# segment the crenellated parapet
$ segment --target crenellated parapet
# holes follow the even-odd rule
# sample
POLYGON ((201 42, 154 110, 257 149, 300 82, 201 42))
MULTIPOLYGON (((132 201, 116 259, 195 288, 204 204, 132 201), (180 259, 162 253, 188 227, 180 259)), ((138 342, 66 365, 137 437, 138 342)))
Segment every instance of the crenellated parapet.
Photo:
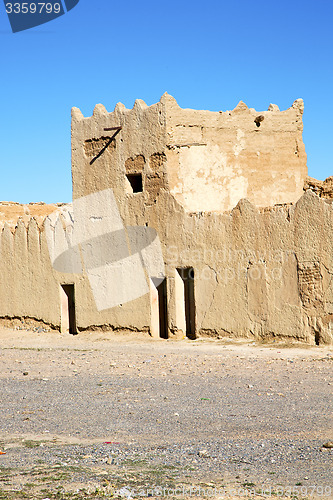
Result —
POLYGON ((168 191, 187 212, 206 211, 224 212, 232 209, 241 198, 247 198, 258 207, 294 202, 302 195, 304 181, 307 175, 306 155, 302 137, 303 124, 302 119, 304 105, 302 99, 297 99, 289 109, 282 111, 272 103, 266 111, 257 111, 241 101, 233 110, 216 112, 181 108, 173 97, 165 93, 158 103, 148 107, 142 100, 136 100, 132 109, 127 109, 120 102, 110 114, 101 104, 96 105, 92 116, 85 118, 77 107, 72 110, 73 193, 75 198, 112 187, 120 201, 139 191, 142 204, 150 206, 162 190, 168 191), (141 177, 139 186, 133 186, 134 176, 141 177), (110 129, 121 128, 113 140, 110 129))

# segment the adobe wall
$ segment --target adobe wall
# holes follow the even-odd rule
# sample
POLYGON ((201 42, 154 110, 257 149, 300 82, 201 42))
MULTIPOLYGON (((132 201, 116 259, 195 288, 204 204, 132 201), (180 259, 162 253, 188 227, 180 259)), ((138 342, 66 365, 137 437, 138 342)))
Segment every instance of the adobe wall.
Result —
MULTIPOLYGON (((183 210, 175 209, 173 219, 158 231, 169 236, 168 243, 164 248, 168 269, 170 329, 177 332, 177 324, 175 280, 175 268, 192 266, 195 273, 196 321, 198 334, 220 337, 225 336, 237 336, 299 340, 310 343, 333 342, 333 255, 332 248, 333 224, 333 207, 310 192, 306 192, 294 206, 276 207, 261 213, 247 200, 241 200, 230 214, 198 214, 186 215, 183 210)), ((172 200, 163 194, 158 201, 157 212, 174 209, 172 200)))
POLYGON ((289 109, 282 111, 275 105, 270 105, 267 111, 259 112, 240 101, 234 110, 222 112, 201 111, 180 108, 172 96, 167 96, 166 101, 166 123, 168 135, 167 161, 170 191, 188 212, 203 211, 230 211, 240 199, 246 198, 258 207, 297 201, 302 194, 304 181, 307 174, 306 155, 302 137, 303 124, 302 119, 304 105, 302 99, 297 99, 289 109))
POLYGON ((6 222, 0 233, 0 319, 27 318, 42 322, 52 327, 61 330, 61 284, 75 284, 76 318, 79 331, 89 327, 102 327, 113 329, 148 331, 150 318, 150 305, 145 296, 127 304, 125 313, 120 306, 117 310, 98 311, 94 299, 89 282, 85 274, 79 273, 60 271, 54 268, 51 261, 51 255, 58 246, 71 248, 72 243, 73 223, 67 210, 58 215, 47 217, 40 229, 34 217, 30 220, 27 226, 20 218, 13 230, 6 222))
MULTIPOLYGON (((174 172, 184 167, 182 162, 174 171, 175 146, 187 129, 211 113, 181 110, 182 128, 170 118, 170 109, 178 105, 166 94, 158 104, 148 107, 139 100, 131 111, 118 104, 113 113, 107 113, 103 106, 97 104, 92 117, 84 118, 79 110, 73 109, 72 135, 73 195, 74 204, 96 194, 97 204, 87 205, 82 227, 90 225, 103 228, 112 209, 98 193, 112 188, 118 223, 129 238, 129 227, 154 228, 160 239, 165 269, 167 296, 167 328, 169 336, 185 336, 184 323, 180 317, 181 295, 179 291, 178 269, 194 267, 195 331, 197 335, 299 340, 311 344, 333 342, 333 203, 308 190, 305 194, 288 188, 284 204, 260 209, 248 200, 237 200, 230 211, 191 211, 191 198, 175 193, 174 172), (142 174, 143 192, 133 193, 127 175, 142 174), (120 126, 122 130, 111 143, 107 128, 120 126)), ((96 327, 149 332, 154 335, 154 312, 151 293, 147 293, 136 299, 105 309, 98 309, 85 268, 74 273, 74 254, 66 261, 69 269, 54 266, 54 260, 68 249, 79 248, 77 255, 82 261, 82 249, 85 244, 83 231, 81 240, 75 234, 71 210, 68 206, 61 215, 48 215, 41 229, 32 218, 27 226, 21 220, 14 231, 6 224, 0 235, 1 271, 0 294, 0 317, 33 317, 60 328, 61 320, 60 285, 73 283, 75 287, 77 329, 96 327)), ((295 106, 286 112, 268 111, 267 124, 271 118, 279 138, 286 137, 286 159, 292 157, 288 170, 302 178, 304 155, 302 142, 298 144, 299 157, 290 146, 301 130, 299 100, 295 106), (279 133, 278 116, 284 113, 289 116, 279 133), (285 123, 291 119, 289 134, 285 123)), ((135 271, 120 282, 106 282, 105 286, 116 294, 118 287, 133 288, 137 280, 135 271)), ((218 128, 208 126, 208 118, 205 133, 208 144, 218 128)), ((102 267, 95 270, 96 278, 104 279, 106 270, 102 267)), ((241 109, 249 119, 254 117, 251 110, 241 109)), ((88 241, 94 254, 100 250, 88 241)), ((236 117, 230 138, 236 133, 236 117)), ((246 148, 253 152, 252 139, 246 148)), ((119 272, 126 268, 120 259, 119 272)), ((247 131, 255 137, 261 137, 257 132, 247 131)), ((110 260, 114 249, 110 243, 110 260)), ((277 166, 277 157, 271 164, 277 166)))
POLYGON ((333 175, 322 181, 309 177, 305 178, 304 190, 310 190, 315 193, 321 198, 329 200, 333 200, 333 175))
POLYGON ((103 105, 99 104, 95 107, 93 116, 84 118, 79 109, 73 107, 72 114, 72 162, 73 200, 107 188, 112 187, 116 197, 122 196, 123 192, 131 192, 125 173, 144 173, 144 199, 146 203, 150 202, 159 188, 158 184, 166 188, 164 176, 164 165, 167 140, 165 119, 166 119, 165 107, 162 98, 159 103, 148 107, 143 101, 138 99, 131 110, 126 109, 124 105, 118 103, 113 113, 108 113, 103 105), (107 132, 103 129, 122 126, 121 131, 99 158, 98 155, 107 144, 114 132, 107 132))
MULTIPOLYGON (((260 212, 248 201, 242 200, 230 214, 187 214, 167 192, 161 193, 153 207, 142 207, 142 214, 135 214, 135 223, 156 227, 161 240, 166 267, 169 335, 184 335, 177 317, 176 286, 176 268, 193 267, 195 272, 196 334, 201 335, 258 338, 267 339, 272 338, 297 340, 309 343, 331 343, 333 338, 333 254, 331 245, 333 234, 333 206, 309 191, 294 205, 274 208, 260 212), (172 213, 172 217, 160 217, 172 213)), ((59 328, 61 321, 59 286, 64 283, 75 283, 77 322, 79 329, 95 326, 148 332, 151 328, 151 306, 149 294, 128 303, 98 312, 86 275, 57 272, 51 265, 47 233, 53 234, 56 242, 66 233, 69 246, 72 228, 64 219, 56 221, 46 220, 42 232, 32 218, 27 228, 21 220, 13 234, 6 224, 0 238, 1 257, 0 268, 2 279, 0 285, 0 317, 32 317, 59 328)), ((127 213, 128 221, 134 215, 127 213)))
POLYGON ((246 198, 258 207, 263 207, 297 201, 303 192, 304 182, 307 176, 306 155, 302 137, 303 124, 302 119, 304 105, 302 99, 297 99, 289 109, 280 112, 276 105, 270 105, 268 111, 258 112, 241 102, 234 110, 222 112, 201 111, 180 108, 174 98, 165 93, 157 104, 148 107, 142 100, 137 100, 132 110, 118 103, 114 111, 109 114, 101 103, 96 106, 92 117, 85 118, 77 108, 72 109, 72 152, 73 198, 77 198, 110 186, 112 178, 114 193, 131 192, 130 187, 126 181, 125 173, 143 173, 145 203, 151 203, 160 189, 167 189, 188 212, 206 211, 229 212, 242 198, 246 198), (98 154, 107 144, 112 132, 105 132, 106 127, 123 127, 120 133, 98 159, 98 154))

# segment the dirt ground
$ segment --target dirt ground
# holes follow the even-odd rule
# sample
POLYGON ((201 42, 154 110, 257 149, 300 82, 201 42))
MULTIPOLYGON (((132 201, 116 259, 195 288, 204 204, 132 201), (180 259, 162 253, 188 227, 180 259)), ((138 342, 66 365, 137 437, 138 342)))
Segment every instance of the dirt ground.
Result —
POLYGON ((154 340, 145 335, 87 332, 76 336, 62 335, 57 332, 14 330, 2 328, 0 332, 0 389, 1 411, 0 456, 0 499, 42 499, 198 497, 235 498, 333 498, 332 464, 333 450, 322 446, 333 439, 332 398, 332 373, 333 347, 286 346, 282 344, 259 344, 251 341, 183 340, 154 340))

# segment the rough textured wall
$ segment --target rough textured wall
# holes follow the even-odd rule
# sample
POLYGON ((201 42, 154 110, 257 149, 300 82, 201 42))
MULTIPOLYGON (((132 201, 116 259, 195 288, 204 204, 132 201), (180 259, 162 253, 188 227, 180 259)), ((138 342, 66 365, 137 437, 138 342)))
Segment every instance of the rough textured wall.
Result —
POLYGON ((117 197, 125 191, 129 194, 133 191, 125 174, 142 174, 144 191, 141 195, 145 203, 153 203, 155 194, 159 191, 160 187, 166 187, 166 179, 163 165, 165 160, 166 139, 165 120, 165 109, 162 98, 161 102, 149 107, 141 100, 136 101, 133 109, 127 109, 119 102, 111 114, 100 103, 96 106, 92 117, 85 118, 77 108, 73 108, 72 115, 72 160, 73 200, 78 198, 111 187, 117 197), (114 132, 103 130, 112 127, 122 127, 121 132, 110 142, 114 132))
MULTIPOLYGON (((333 205, 309 191, 294 205, 275 207, 259 212, 248 200, 241 200, 229 214, 187 214, 168 192, 162 191, 154 205, 143 206, 135 217, 138 224, 146 223, 157 230, 161 240, 166 267, 168 313, 167 318, 169 335, 185 333, 177 317, 176 268, 193 267, 195 272, 195 284, 196 335, 240 337, 268 339, 273 338, 295 340, 311 343, 333 343, 333 205)), ((77 322, 79 329, 95 326, 145 331, 151 329, 151 304, 149 294, 123 305, 98 312, 86 275, 61 273, 52 268, 46 236, 53 233, 54 243, 65 238, 70 248, 72 228, 68 218, 62 217, 52 220, 47 218, 41 232, 32 218, 27 228, 20 220, 14 233, 5 224, 0 237, 0 270, 2 278, 0 285, 0 317, 32 317, 60 327, 60 284, 75 283, 77 322)), ((129 211, 124 218, 130 220, 134 215, 129 211)))
MULTIPOLYGON (((216 113, 181 110, 170 96, 164 95, 158 104, 148 107, 138 100, 131 111, 118 104, 113 113, 107 113, 103 106, 97 105, 91 118, 84 118, 79 110, 74 109, 72 126, 73 190, 74 201, 112 187, 122 226, 141 226, 155 229, 160 237, 166 270, 167 318, 167 335, 184 335, 184 294, 178 287, 180 282, 177 269, 194 268, 195 335, 200 335, 301 340, 310 344, 333 342, 333 209, 330 199, 323 199, 322 190, 312 193, 311 188, 302 196, 305 154, 302 141, 292 146, 292 141, 301 131, 301 103, 297 100, 293 108, 281 113, 273 108, 265 114, 259 128, 254 121, 257 113, 241 106, 226 117, 216 113), (241 199, 241 190, 233 198, 230 190, 228 201, 233 210, 223 213, 214 210, 206 213, 203 207, 190 213, 191 197, 179 196, 174 192, 175 174, 185 164, 173 163, 180 149, 198 148, 203 133, 207 144, 215 140, 218 128, 212 122, 224 123, 222 129, 226 139, 228 124, 232 124, 229 139, 225 144, 245 164, 247 157, 236 140, 237 113, 263 133, 247 131, 253 139, 247 146, 248 152, 260 143, 266 160, 277 166, 275 143, 268 140, 269 131, 262 128, 266 123, 276 131, 282 157, 276 177, 272 176, 273 168, 262 172, 261 181, 253 184, 265 197, 272 186, 287 194, 284 205, 259 209, 250 201, 241 199), (298 202, 292 187, 298 171, 301 183, 298 202), (113 133, 103 129, 122 126, 122 130, 111 140, 113 133), (142 182, 141 189, 134 190, 139 175, 142 182), (279 142, 285 136, 285 153, 279 142), (199 143, 186 145, 179 140, 199 143), (196 129, 198 121, 205 128, 196 129), (177 127, 178 112, 181 126, 177 127), (287 162, 291 154, 293 161, 287 162)), ((52 266, 50 257, 58 245, 73 246, 73 221, 69 209, 58 216, 46 218, 41 231, 33 219, 26 226, 21 220, 14 231, 6 224, 0 235, 1 271, 0 294, 0 317, 34 317, 59 327, 61 323, 60 285, 74 283, 75 289, 77 327, 82 329, 94 326, 153 332, 152 296, 156 299, 157 295, 148 293, 132 301, 98 311, 86 273, 61 272, 52 266)), ((98 218, 98 206, 93 206, 86 215, 92 225, 98 218)), ((206 198, 217 204, 215 185, 206 198)), ((136 272, 123 286, 131 288, 135 285, 136 272)), ((107 207, 100 207, 100 214, 108 213, 107 207)), ((192 166, 196 169, 197 159, 194 154, 192 166)), ((206 157, 209 173, 211 156, 206 157)))
MULTIPOLYGON (((207 214, 186 215, 183 210, 176 209, 172 221, 158 231, 169 236, 164 248, 168 271, 169 295, 169 324, 171 331, 177 331, 175 280, 175 269, 181 267, 193 267, 195 272, 196 332, 201 335, 224 336, 224 335, 299 340, 311 343, 333 342, 333 255, 332 248, 333 226, 333 207, 308 191, 294 206, 276 207, 261 213, 247 200, 241 200, 229 215, 207 214)), ((169 205, 173 203, 169 200, 160 198, 159 203, 169 205)), ((167 207, 157 206, 162 211, 167 207)))
POLYGON ((13 232, 6 223, 0 235, 0 271, 1 275, 0 290, 0 317, 31 317, 52 325, 58 325, 60 315, 58 286, 54 277, 50 263, 44 232, 41 233, 35 220, 31 218, 27 227, 21 219, 13 232))
POLYGON ((63 203, 53 204, 46 204, 42 202, 36 203, 22 204, 14 202, 4 202, 0 202, 0 228, 2 228, 6 222, 12 230, 14 229, 17 224, 18 219, 20 219, 27 225, 32 217, 35 219, 39 227, 41 228, 46 217, 52 214, 59 213, 67 206, 63 203))
POLYGON ((268 111, 260 112, 248 107, 241 101, 234 110, 222 112, 200 111, 180 108, 172 96, 167 96, 165 100, 168 141, 167 163, 170 188, 171 192, 186 211, 227 211, 232 209, 240 199, 247 198, 255 205, 261 207, 296 201, 302 194, 304 180, 307 174, 306 155, 302 138, 303 122, 302 124, 303 102, 300 98, 294 102, 291 108, 280 112, 276 105, 270 105, 268 111))
POLYGON ((133 108, 128 110, 120 102, 111 114, 100 104, 96 106, 92 117, 84 118, 78 109, 73 109, 72 132, 73 199, 112 186, 117 195, 125 189, 129 195, 132 187, 123 173, 141 173, 143 178, 143 197, 146 203, 153 203, 160 189, 168 189, 187 212, 209 211, 228 212, 244 197, 259 207, 263 207, 297 201, 302 194, 307 171, 305 150, 302 138, 303 101, 299 98, 289 109, 280 112, 276 105, 270 105, 268 111, 258 112, 241 102, 234 110, 222 112, 200 111, 180 108, 172 96, 164 94, 159 103, 148 107, 142 100, 137 100, 133 108), (110 142, 113 132, 106 132, 104 128, 121 126, 123 130, 110 142))
MULTIPOLYGON (((119 103, 110 115, 98 104, 92 118, 84 118, 78 110, 73 111, 73 174, 74 198, 112 186, 125 226, 148 226, 156 229, 161 240, 167 270, 168 334, 179 333, 175 284, 176 268, 193 267, 195 272, 196 333, 211 335, 274 336, 303 340, 308 342, 331 341, 331 321, 327 315, 332 314, 329 278, 332 268, 330 245, 332 230, 332 212, 330 206, 320 205, 307 194, 293 207, 302 194, 306 170, 306 157, 302 140, 302 123, 303 101, 297 100, 290 109, 281 112, 272 104, 268 111, 260 114, 241 103, 232 112, 216 113, 181 109, 172 97, 165 94, 156 105, 149 107, 139 100, 130 111, 119 103), (87 141, 102 141, 99 147, 105 145, 104 128, 121 126, 122 130, 111 145, 92 164, 86 148, 87 141), (142 192, 134 193, 128 182, 128 175, 142 173, 142 192), (291 205, 258 212, 254 206, 270 206, 276 203, 291 205), (322 299, 309 306, 304 298, 313 292, 322 299), (215 213, 235 208, 230 214, 215 213), (240 201, 246 195, 252 202, 240 201), (316 231, 311 233, 314 224, 316 231)), ((128 303, 122 306, 120 322, 140 328, 139 322, 151 325, 150 297, 146 295, 132 309, 128 303)), ((107 318, 118 317, 119 307, 105 313, 107 318)), ((94 318, 93 307, 87 302, 85 316, 91 309, 90 325, 94 318)))
POLYGON ((322 181, 309 177, 305 178, 304 191, 310 190, 317 194, 319 197, 330 200, 333 200, 333 175, 322 181))
POLYGON ((70 207, 66 206, 66 211, 46 218, 40 229, 33 217, 26 226, 20 218, 12 230, 6 222, 0 232, 0 318, 31 318, 59 329, 61 325, 61 285, 74 284, 75 288, 75 296, 76 318, 78 331, 91 327, 99 327, 117 329, 148 331, 150 326, 150 304, 146 296, 130 302, 126 305, 104 311, 98 311, 94 299, 87 277, 84 273, 77 273, 61 271, 52 266, 50 257, 58 246, 71 248, 73 229, 70 207))

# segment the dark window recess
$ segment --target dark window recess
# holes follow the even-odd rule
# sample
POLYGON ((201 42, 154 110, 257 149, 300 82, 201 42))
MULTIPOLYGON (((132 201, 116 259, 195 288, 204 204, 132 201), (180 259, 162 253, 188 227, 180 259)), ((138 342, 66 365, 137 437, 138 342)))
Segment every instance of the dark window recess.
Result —
POLYGON ((135 193, 142 192, 143 190, 142 174, 140 173, 137 173, 133 174, 127 174, 126 176, 132 188, 134 194, 135 193))

